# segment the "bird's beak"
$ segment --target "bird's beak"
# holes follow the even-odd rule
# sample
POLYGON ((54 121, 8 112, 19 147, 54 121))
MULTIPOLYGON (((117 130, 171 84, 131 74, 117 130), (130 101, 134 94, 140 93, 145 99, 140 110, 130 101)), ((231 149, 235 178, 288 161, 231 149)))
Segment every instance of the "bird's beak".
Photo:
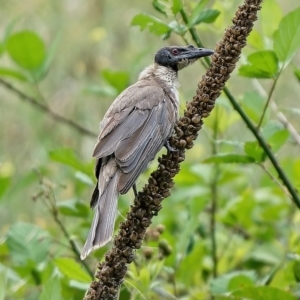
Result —
POLYGON ((181 57, 179 58, 183 59, 186 58, 184 59, 192 60, 197 59, 203 57, 212 55, 214 52, 213 50, 205 48, 197 48, 189 46, 187 48, 186 46, 186 51, 185 51, 180 55, 181 57))

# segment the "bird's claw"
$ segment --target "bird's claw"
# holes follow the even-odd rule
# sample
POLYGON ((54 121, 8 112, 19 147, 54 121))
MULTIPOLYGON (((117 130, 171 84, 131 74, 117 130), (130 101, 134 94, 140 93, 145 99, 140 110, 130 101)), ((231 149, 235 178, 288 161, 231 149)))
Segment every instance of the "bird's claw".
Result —
POLYGON ((178 152, 178 150, 174 148, 170 145, 168 140, 167 140, 164 145, 169 152, 178 152))

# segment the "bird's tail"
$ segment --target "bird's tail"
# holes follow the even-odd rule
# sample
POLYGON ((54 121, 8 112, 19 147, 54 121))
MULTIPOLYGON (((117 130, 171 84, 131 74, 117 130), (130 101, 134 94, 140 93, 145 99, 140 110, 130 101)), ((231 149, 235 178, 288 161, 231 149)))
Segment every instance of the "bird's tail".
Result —
POLYGON ((101 196, 99 196, 98 202, 95 208, 95 213, 89 234, 81 253, 81 260, 85 259, 88 254, 93 250, 101 247, 105 245, 111 238, 113 234, 114 227, 117 211, 118 194, 117 186, 119 179, 119 172, 116 172, 110 180, 106 186, 104 191, 101 196))

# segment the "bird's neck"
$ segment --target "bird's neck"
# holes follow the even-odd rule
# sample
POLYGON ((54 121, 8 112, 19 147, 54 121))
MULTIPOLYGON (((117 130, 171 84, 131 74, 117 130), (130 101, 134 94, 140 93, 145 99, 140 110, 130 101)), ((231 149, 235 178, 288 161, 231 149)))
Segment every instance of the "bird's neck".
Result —
POLYGON ((174 102, 173 102, 177 109, 179 108, 179 94, 177 89, 179 85, 178 80, 177 81, 178 76, 177 72, 170 68, 169 68, 159 65, 155 63, 146 68, 140 73, 139 80, 156 80, 161 87, 170 95, 174 102))
POLYGON ((154 63, 146 68, 140 73, 139 80, 145 80, 154 78, 156 79, 168 88, 175 89, 177 90, 177 88, 179 84, 177 78, 178 78, 177 73, 177 72, 173 70, 173 69, 158 65, 158 64, 154 63))

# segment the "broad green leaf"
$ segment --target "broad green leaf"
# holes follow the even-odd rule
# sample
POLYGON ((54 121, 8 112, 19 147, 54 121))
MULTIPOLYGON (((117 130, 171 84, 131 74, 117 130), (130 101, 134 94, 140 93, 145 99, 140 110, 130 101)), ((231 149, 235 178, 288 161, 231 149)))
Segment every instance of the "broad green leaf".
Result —
MULTIPOLYGON (((243 97, 241 101, 241 103, 242 107, 250 118, 257 124, 260 120, 263 110, 265 106, 266 100, 256 92, 246 92, 243 97)), ((268 108, 264 117, 264 122, 268 121, 269 120, 270 112, 268 108)))
POLYGON ((283 260, 284 256, 284 254, 282 250, 277 248, 273 243, 264 243, 264 244, 255 248, 251 250, 245 259, 245 261, 253 261, 262 263, 266 265, 272 265, 276 266, 277 265, 283 260))
POLYGON ((107 69, 106 69, 102 71, 102 75, 105 80, 120 93, 128 86, 129 82, 129 75, 127 72, 119 71, 114 71, 107 69))
POLYGON ((201 23, 213 23, 219 15, 220 13, 220 11, 215 9, 204 9, 193 19, 191 18, 188 25, 189 27, 189 28, 201 23))
POLYGON ((265 161, 266 157, 266 156, 263 150, 260 146, 258 142, 254 141, 252 142, 246 142, 244 148, 244 152, 249 156, 254 158, 255 160, 255 162, 261 162, 265 161))
POLYGON ((300 282, 300 261, 295 261, 293 264, 293 270, 294 276, 297 282, 300 282))
POLYGON ((70 199, 72 200, 68 200, 57 202, 57 206, 59 210, 60 213, 64 215, 78 217, 86 218, 89 214, 89 209, 87 205, 82 201, 74 199, 70 199))
POLYGON ((275 78, 279 70, 278 60, 276 55, 275 52, 268 50, 264 50, 266 51, 259 51, 252 54, 248 56, 247 61, 248 64, 240 67, 239 70, 239 74, 242 76, 253 78, 275 78))
POLYGON ((61 285, 59 280, 57 276, 48 280, 47 282, 44 286, 41 294, 40 295, 39 300, 60 300, 62 299, 61 290, 61 285))
POLYGON ((44 60, 42 65, 37 69, 32 71, 32 75, 35 82, 41 81, 47 74, 50 68, 52 62, 54 58, 60 41, 61 35, 62 34, 57 34, 54 40, 51 44, 46 54, 46 56, 44 60))
POLYGON ((135 25, 139 26, 142 31, 148 28, 150 32, 154 34, 159 36, 167 34, 170 30, 169 26, 165 23, 159 19, 147 14, 143 13, 137 15, 131 20, 131 25, 135 25))
POLYGON ((257 30, 253 29, 247 39, 247 43, 251 46, 257 50, 264 50, 265 48, 263 37, 261 33, 257 30))
POLYGON ((195 24, 196 19, 197 19, 201 12, 202 12, 209 1, 210 0, 200 0, 193 10, 188 23, 191 24, 195 24))
POLYGON ((82 282, 86 282, 86 283, 90 282, 92 278, 90 276, 81 266, 78 262, 71 258, 63 257, 59 257, 54 260, 55 264, 64 275, 70 279, 76 280, 82 282))
POLYGON ((183 7, 182 0, 173 0, 173 4, 172 9, 173 14, 176 15, 182 8, 183 7))
POLYGON ((239 296, 247 299, 260 300, 297 300, 297 297, 294 296, 290 293, 280 289, 268 286, 264 286, 262 287, 248 287, 233 293, 234 296, 239 296))
POLYGON ((254 282, 253 278, 251 278, 243 274, 233 277, 229 282, 228 287, 229 292, 230 291, 235 291, 243 288, 247 286, 254 286, 254 282))
POLYGON ((181 24, 176 21, 173 21, 168 25, 171 30, 172 28, 172 30, 180 35, 183 35, 188 29, 185 25, 181 24))
POLYGON ((272 149, 274 153, 278 151, 282 145, 286 142, 289 137, 289 131, 286 129, 284 129, 281 123, 275 121, 271 121, 262 129, 262 133, 272 149))
POLYGON ((264 0, 260 14, 261 14, 261 20, 264 20, 261 24, 263 31, 263 35, 265 35, 271 37, 276 29, 277 29, 280 22, 282 18, 282 11, 279 5, 277 0, 264 0))
POLYGON ((7 50, 12 59, 21 67, 25 69, 30 70, 36 69, 42 65, 46 57, 46 53, 45 46, 43 41, 35 32, 29 31, 22 31, 14 34, 9 37, 6 44, 7 50))
POLYGON ((23 74, 19 71, 14 70, 6 68, 0 68, 0 76, 9 77, 17 79, 23 81, 28 81, 28 80, 27 76, 23 74))
POLYGON ((300 32, 300 7, 299 7, 282 18, 280 23, 279 28, 274 34, 273 41, 274 41, 273 46, 275 52, 276 52, 277 56, 281 62, 286 63, 291 60, 294 55, 298 49, 300 45, 300 38, 299 40, 300 32))
POLYGON ((85 86, 84 93, 94 94, 98 96, 108 97, 112 97, 112 98, 117 96, 118 94, 117 90, 111 86, 102 86, 94 85, 90 85, 86 87, 85 86))
POLYGON ((28 261, 32 261, 38 263, 43 262, 46 258, 48 254, 50 244, 50 240, 47 232, 36 226, 32 224, 24 223, 17 223, 10 228, 7 234, 7 240, 6 242, 13 260, 18 264, 25 265, 28 261))
POLYGON ((72 167, 77 170, 82 172, 88 175, 93 176, 93 163, 85 163, 80 160, 75 154, 73 150, 68 148, 60 148, 62 149, 57 149, 49 152, 49 156, 52 160, 72 167))
POLYGON ((152 3, 153 7, 159 12, 167 16, 167 7, 166 2, 165 2, 161 0, 153 0, 152 3))
POLYGON ((295 69, 294 72, 295 75, 299 82, 300 82, 300 69, 295 69))
POLYGON ((242 280, 244 281, 245 285, 250 285, 254 283, 256 278, 255 272, 251 271, 236 271, 234 272, 222 275, 217 278, 212 280, 210 288, 212 294, 215 295, 227 293, 227 292, 232 291, 232 289, 235 284, 233 280, 235 279, 233 278, 238 278, 237 281, 239 281, 239 279, 243 278, 242 280), (231 285, 230 287, 230 283, 231 281, 231 285))
POLYGON ((217 154, 219 155, 215 155, 208 158, 203 161, 205 163, 243 163, 241 164, 251 163, 255 162, 255 159, 253 157, 245 155, 237 154, 217 154))

